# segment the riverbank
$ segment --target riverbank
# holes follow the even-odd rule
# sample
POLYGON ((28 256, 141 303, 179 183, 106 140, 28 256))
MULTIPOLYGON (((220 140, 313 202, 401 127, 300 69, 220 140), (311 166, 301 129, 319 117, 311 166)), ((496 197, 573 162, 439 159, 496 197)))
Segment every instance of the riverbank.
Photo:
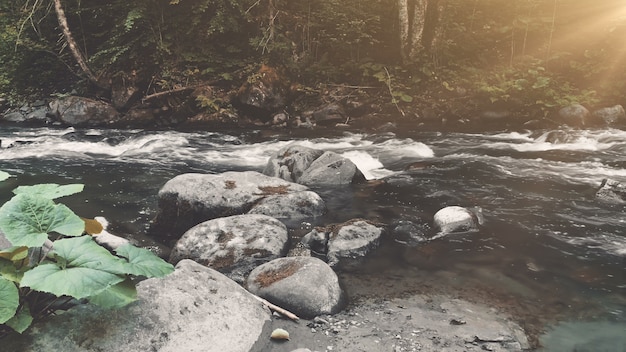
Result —
POLYGON ((395 352, 424 351, 518 351, 527 350, 531 348, 524 331, 512 320, 489 306, 473 304, 463 300, 435 295, 406 295, 405 297, 388 299, 381 297, 361 299, 352 303, 347 309, 335 315, 318 317, 311 321, 292 322, 281 319, 273 319, 271 325, 265 328, 261 338, 251 351, 256 352, 272 351, 279 352, 286 352, 300 349, 312 351, 391 351, 395 352), (290 337, 289 341, 277 341, 267 338, 275 327, 289 331, 290 337))

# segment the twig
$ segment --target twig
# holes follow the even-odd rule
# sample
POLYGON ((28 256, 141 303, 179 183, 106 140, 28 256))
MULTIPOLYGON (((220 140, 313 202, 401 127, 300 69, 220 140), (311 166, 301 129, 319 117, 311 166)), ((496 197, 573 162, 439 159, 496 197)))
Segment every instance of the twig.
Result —
POLYGON ((253 297, 265 305, 271 310, 275 311, 285 316, 294 321, 298 321, 299 317, 293 313, 289 311, 277 306, 262 298, 253 294, 251 294, 253 297))
POLYGON ((394 96, 391 85, 391 77, 388 71, 387 67, 384 67, 385 71, 387 75, 387 84, 390 95, 392 99, 392 103, 395 105, 397 109, 404 118, 405 114, 404 111, 400 109, 396 99, 394 96))

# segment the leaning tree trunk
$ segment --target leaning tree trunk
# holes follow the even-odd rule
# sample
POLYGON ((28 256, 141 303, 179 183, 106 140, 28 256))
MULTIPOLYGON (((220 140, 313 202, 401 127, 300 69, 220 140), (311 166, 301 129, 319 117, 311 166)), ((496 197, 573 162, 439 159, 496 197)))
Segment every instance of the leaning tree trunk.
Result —
POLYGON ((63 36, 69 48, 72 55, 78 64, 81 70, 90 82, 101 88, 108 89, 108 87, 102 84, 96 77, 88 66, 84 57, 80 51, 76 42, 73 37, 68 25, 66 16, 60 0, 54 0, 55 11, 57 16, 58 22, 62 31, 63 36))

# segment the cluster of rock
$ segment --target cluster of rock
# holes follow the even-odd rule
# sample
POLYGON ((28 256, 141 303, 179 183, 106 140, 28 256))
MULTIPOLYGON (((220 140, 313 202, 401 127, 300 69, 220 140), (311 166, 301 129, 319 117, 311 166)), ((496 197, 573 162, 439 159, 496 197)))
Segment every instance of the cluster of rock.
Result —
POLYGON ((572 127, 601 127, 606 126, 613 127, 617 127, 626 125, 626 113, 622 105, 617 105, 610 107, 606 107, 595 110, 591 113, 585 106, 578 104, 573 104, 562 108, 558 112, 558 117, 566 124, 572 127))
MULTIPOLYGON (((349 268, 377 249, 388 225, 357 218, 343 223, 314 228, 301 238, 293 238, 283 221, 296 219, 307 220, 318 218, 327 211, 324 200, 305 185, 291 181, 305 181, 311 185, 338 185, 363 181, 362 174, 351 161, 335 154, 291 144, 280 150, 269 161, 264 174, 252 171, 215 174, 182 174, 168 181, 159 192, 159 209, 150 229, 150 234, 157 239, 174 244, 168 260, 177 266, 175 273, 165 278, 145 280, 138 285, 139 302, 122 311, 106 311, 90 305, 79 307, 48 322, 35 327, 24 336, 14 340, 15 350, 34 351, 42 349, 72 351, 120 350, 121 345, 125 350, 202 351, 207 340, 219 351, 248 351, 271 320, 271 314, 251 293, 306 319, 340 312, 346 305, 346 297, 335 270, 349 268), (297 256, 286 256, 290 248, 304 246, 297 256), (69 335, 59 338, 57 334, 61 331, 69 335)), ((476 214, 462 207, 448 207, 436 215, 434 227, 439 234, 478 231, 479 222, 476 214)), ((115 247, 115 241, 109 241, 107 245, 115 247)))

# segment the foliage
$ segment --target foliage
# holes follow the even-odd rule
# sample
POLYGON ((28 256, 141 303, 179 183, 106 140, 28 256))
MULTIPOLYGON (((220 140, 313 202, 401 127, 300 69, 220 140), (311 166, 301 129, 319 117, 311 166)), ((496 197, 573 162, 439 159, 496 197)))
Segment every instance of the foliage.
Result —
MULTIPOLYGON (((520 99, 533 106, 539 104, 544 109, 570 101, 593 103, 622 103, 626 82, 623 40, 626 30, 622 0, 606 0, 601 3, 584 0, 492 0, 486 1, 428 0, 422 43, 410 62, 402 62, 397 2, 368 0, 321 0, 299 1, 269 0, 145 0, 129 1, 63 0, 69 25, 93 71, 105 80, 121 72, 136 78, 137 86, 145 95, 216 80, 235 85, 245 79, 247 67, 264 63, 286 70, 292 80, 313 89, 320 84, 376 84, 387 98, 388 79, 382 68, 388 68, 394 94, 389 103, 416 104, 407 100, 422 91, 427 96, 450 92, 461 86, 490 100, 520 99)), ((56 20, 47 0, 0 1, 0 96, 14 105, 35 95, 44 96, 78 89, 81 94, 107 96, 86 85, 78 76, 79 70, 59 36, 56 20)), ((199 106, 211 113, 229 104, 206 94, 196 99, 199 106)))
POLYGON ((566 80, 548 71, 542 66, 540 61, 533 61, 526 64, 519 64, 512 67, 508 66, 499 69, 490 74, 477 70, 471 73, 471 79, 467 84, 492 103, 501 101, 506 102, 514 99, 527 107, 534 107, 546 114, 556 108, 575 103, 589 105, 596 103, 595 91, 577 89, 566 80))
MULTIPOLYGON (((149 251, 129 244, 121 246, 112 253, 94 241, 91 230, 101 231, 103 227, 93 226, 95 220, 81 219, 64 205, 54 203, 55 199, 82 191, 84 185, 76 184, 69 185, 44 184, 18 187, 14 191, 15 196, 0 208, 0 233, 12 244, 7 248, 0 248, 0 336, 12 329, 20 333, 26 330, 34 320, 41 319, 59 309, 65 309, 83 300, 108 308, 122 307, 135 300, 136 292, 133 278, 146 277, 161 277, 173 272, 173 267, 149 251)), ((9 175, 0 171, 0 179, 6 179, 9 175)))

